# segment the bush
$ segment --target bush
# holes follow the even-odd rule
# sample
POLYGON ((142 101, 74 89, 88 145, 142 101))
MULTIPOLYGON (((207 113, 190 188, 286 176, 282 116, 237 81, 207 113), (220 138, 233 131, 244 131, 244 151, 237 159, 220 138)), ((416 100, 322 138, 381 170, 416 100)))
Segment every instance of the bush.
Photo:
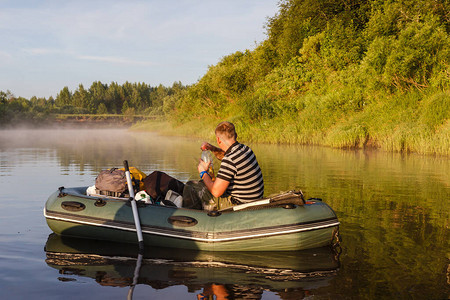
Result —
POLYGON ((420 112, 421 110, 420 119, 421 123, 428 127, 429 130, 434 131, 450 119, 450 91, 438 93, 425 98, 421 103, 420 112))

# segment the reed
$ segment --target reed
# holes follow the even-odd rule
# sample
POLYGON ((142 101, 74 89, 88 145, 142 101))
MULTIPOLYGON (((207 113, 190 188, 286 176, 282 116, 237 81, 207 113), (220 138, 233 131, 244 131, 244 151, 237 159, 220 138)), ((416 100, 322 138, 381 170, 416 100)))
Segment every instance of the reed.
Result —
POLYGON ((340 95, 336 94, 315 95, 307 94, 297 99, 297 103, 302 103, 301 109, 292 109, 292 107, 284 107, 278 103, 266 103, 274 107, 278 107, 270 117, 266 116, 252 117, 244 113, 240 104, 229 105, 222 115, 216 116, 206 115, 180 118, 175 114, 168 115, 165 119, 142 122, 132 128, 136 130, 145 130, 158 131, 166 135, 179 136, 189 136, 214 141, 214 128, 220 121, 227 120, 233 122, 236 126, 240 142, 283 144, 297 144, 320 145, 338 148, 350 148, 359 149, 368 147, 397 152, 414 152, 422 154, 429 154, 450 155, 450 124, 449 120, 450 106, 450 92, 436 90, 425 93, 417 91, 376 94, 369 96, 362 96, 359 92, 354 94, 357 99, 364 97, 366 103, 362 109, 349 109, 348 103, 353 100, 350 96, 343 102, 336 102, 340 95))

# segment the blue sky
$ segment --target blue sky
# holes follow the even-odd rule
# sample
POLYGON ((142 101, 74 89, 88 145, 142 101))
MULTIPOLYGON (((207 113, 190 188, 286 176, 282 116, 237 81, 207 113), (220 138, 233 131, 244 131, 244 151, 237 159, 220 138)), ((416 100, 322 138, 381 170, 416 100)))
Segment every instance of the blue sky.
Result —
POLYGON ((168 86, 177 81, 187 84, 195 83, 206 73, 208 66, 216 64, 222 57, 235 52, 253 48, 266 38, 264 26, 268 18, 276 15, 278 0, 184 0, 114 1, 78 0, 74 1, 0 0, 0 92, 10 90, 14 95, 29 98, 33 96, 44 97, 55 96, 66 85, 73 93, 81 82, 87 88, 96 80, 109 84, 112 80, 122 85, 125 81, 134 82, 144 82, 152 86, 162 84, 168 86))

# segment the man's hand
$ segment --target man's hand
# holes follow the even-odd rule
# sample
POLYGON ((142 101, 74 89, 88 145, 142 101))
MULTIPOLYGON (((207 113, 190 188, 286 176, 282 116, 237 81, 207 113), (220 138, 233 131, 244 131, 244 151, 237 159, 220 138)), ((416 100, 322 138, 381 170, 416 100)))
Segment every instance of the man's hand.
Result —
POLYGON ((203 142, 201 146, 201 150, 210 150, 212 149, 212 145, 206 142, 203 142))
POLYGON ((218 160, 222 160, 224 156, 225 152, 221 149, 210 144, 206 142, 203 142, 201 146, 201 150, 208 150, 212 152, 218 160))
POLYGON ((209 166, 211 162, 205 163, 207 162, 204 162, 201 158, 199 161, 198 167, 198 171, 199 173, 203 171, 208 171, 209 167, 209 166))

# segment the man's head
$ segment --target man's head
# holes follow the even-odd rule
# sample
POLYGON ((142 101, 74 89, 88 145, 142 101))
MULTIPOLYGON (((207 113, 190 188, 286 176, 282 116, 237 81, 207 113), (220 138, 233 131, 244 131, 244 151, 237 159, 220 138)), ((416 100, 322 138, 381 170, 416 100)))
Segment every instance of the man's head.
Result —
POLYGON ((223 149, 221 143, 223 143, 226 149, 230 146, 235 142, 237 138, 237 134, 235 130, 235 126, 232 123, 225 121, 218 124, 215 130, 216 137, 220 147, 223 149))

